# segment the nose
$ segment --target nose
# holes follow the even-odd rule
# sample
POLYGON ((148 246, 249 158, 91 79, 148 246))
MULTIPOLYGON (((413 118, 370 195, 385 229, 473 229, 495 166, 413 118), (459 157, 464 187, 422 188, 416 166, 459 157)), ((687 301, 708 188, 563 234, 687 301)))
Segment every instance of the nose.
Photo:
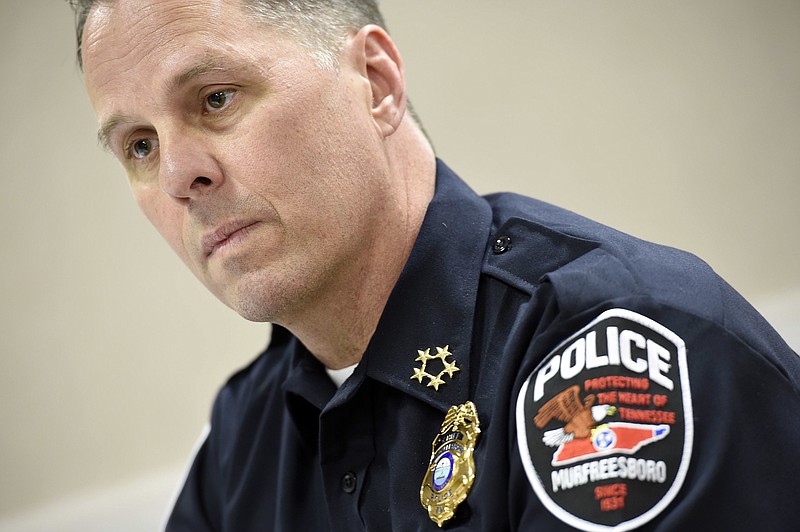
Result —
POLYGON ((223 181, 223 174, 217 161, 203 142, 195 138, 179 135, 160 136, 159 155, 160 159, 159 170, 159 181, 161 189, 172 198, 182 203, 189 199, 196 198, 212 191, 221 185, 223 181))

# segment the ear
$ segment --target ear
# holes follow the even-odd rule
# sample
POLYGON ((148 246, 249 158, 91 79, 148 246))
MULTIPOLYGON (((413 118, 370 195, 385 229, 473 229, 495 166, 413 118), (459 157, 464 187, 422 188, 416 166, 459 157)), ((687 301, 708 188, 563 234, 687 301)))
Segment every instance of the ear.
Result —
POLYGON ((392 39, 381 26, 367 25, 359 30, 351 42, 357 58, 358 67, 362 76, 368 81, 370 90, 371 112, 373 119, 386 138, 394 133, 400 125, 406 111, 406 90, 402 59, 392 39))

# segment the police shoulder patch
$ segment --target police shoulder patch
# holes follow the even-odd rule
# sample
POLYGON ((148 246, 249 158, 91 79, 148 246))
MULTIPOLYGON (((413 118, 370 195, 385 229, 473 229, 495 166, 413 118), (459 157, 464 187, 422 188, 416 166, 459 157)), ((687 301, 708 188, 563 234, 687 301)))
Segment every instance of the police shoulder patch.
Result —
POLYGON ((519 452, 528 478, 536 494, 550 512, 567 524, 586 531, 629 530, 648 522, 664 510, 680 490, 689 465, 693 440, 693 418, 685 346, 681 338, 657 322, 629 310, 613 309, 604 312, 548 355, 526 380, 517 398, 516 417, 519 452))

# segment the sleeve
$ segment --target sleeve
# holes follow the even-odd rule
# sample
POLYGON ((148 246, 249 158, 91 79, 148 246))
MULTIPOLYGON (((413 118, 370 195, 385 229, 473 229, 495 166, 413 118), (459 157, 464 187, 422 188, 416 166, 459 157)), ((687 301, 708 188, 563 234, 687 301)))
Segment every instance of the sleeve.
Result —
POLYGON ((166 522, 163 528, 164 532, 212 532, 220 530, 218 513, 215 509, 214 501, 218 500, 214 491, 219 485, 219 480, 216 475, 212 457, 210 440, 211 426, 207 424, 197 441, 193 451, 189 467, 168 511, 166 522))
POLYGON ((660 530, 795 530, 800 522, 800 506, 796 502, 800 465, 795 455, 800 447, 800 396, 797 379, 800 360, 783 341, 764 342, 756 337, 761 329, 728 328, 724 323, 645 299, 622 299, 569 320, 564 339, 542 359, 524 382, 516 399, 517 440, 522 465, 532 489, 527 515, 533 528, 536 515, 545 530, 557 520, 577 530, 624 529, 660 530), (538 510, 545 506, 549 519, 538 510))
POLYGON ((794 530, 800 522, 800 507, 797 503, 797 489, 800 485, 800 462, 796 454, 800 446, 800 396, 795 378, 800 364, 800 359, 784 344, 773 343, 774 348, 768 349, 764 342, 747 342, 748 331, 733 331, 691 315, 686 326, 687 356, 692 398, 694 440, 687 478, 671 512, 664 516, 660 529, 794 530))

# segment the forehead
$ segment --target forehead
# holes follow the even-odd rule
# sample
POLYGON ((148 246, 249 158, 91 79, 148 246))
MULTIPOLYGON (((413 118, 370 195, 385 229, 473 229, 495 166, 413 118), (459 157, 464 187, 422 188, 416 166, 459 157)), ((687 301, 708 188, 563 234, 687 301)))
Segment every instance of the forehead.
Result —
POLYGON ((240 0, 115 0, 97 4, 90 13, 84 30, 83 41, 84 72, 90 95, 94 101, 96 96, 117 90, 122 78, 133 72, 138 72, 137 84, 156 82, 160 77, 185 67, 186 63, 208 55, 223 56, 227 55, 256 64, 264 49, 277 44, 276 32, 247 14, 242 7, 240 0))
POLYGON ((98 2, 89 14, 84 30, 83 41, 83 51, 89 60, 98 55, 107 55, 115 50, 121 58, 128 53, 138 52, 141 57, 160 47, 169 47, 176 37, 194 35, 198 37, 207 36, 232 25, 238 26, 243 21, 242 12, 236 0, 194 0, 190 2, 175 0, 116 0, 107 2, 98 2))

